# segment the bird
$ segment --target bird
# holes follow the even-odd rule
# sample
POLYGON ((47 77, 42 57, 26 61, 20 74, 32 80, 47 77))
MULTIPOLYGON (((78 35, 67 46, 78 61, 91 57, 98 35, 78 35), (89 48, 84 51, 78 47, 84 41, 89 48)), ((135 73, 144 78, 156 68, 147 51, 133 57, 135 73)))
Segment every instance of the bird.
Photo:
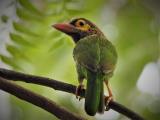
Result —
POLYGON ((85 18, 75 18, 71 20, 71 21, 63 23, 57 23, 52 25, 54 28, 70 36, 73 40, 75 44, 75 46, 73 50, 73 56, 75 63, 78 76, 78 80, 79 84, 76 89, 76 95, 77 99, 80 91, 80 90, 84 89, 84 87, 83 83, 84 79, 87 80, 86 86, 85 97, 85 103, 84 107, 87 114, 91 116, 93 116, 97 113, 99 113, 103 114, 109 103, 109 102, 113 100, 113 95, 109 84, 109 80, 113 75, 117 62, 117 52, 115 47, 114 46, 97 26, 89 20, 85 18), (108 91, 108 96, 104 98, 104 82, 106 86, 108 91))

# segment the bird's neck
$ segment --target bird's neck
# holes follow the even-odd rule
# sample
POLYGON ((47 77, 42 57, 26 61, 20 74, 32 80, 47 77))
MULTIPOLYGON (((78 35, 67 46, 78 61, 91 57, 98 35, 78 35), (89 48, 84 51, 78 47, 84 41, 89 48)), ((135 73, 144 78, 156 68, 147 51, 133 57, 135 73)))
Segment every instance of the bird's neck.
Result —
POLYGON ((72 38, 75 43, 76 43, 82 38, 78 35, 73 35, 72 38))
MULTIPOLYGON (((94 34, 86 35, 88 34, 84 35, 86 34, 80 34, 82 35, 79 34, 77 35, 71 35, 74 42, 76 43, 80 40, 84 38, 89 36, 94 35, 94 34)), ((100 36, 104 36, 104 34, 100 32, 99 34, 95 34, 96 35, 100 36)))

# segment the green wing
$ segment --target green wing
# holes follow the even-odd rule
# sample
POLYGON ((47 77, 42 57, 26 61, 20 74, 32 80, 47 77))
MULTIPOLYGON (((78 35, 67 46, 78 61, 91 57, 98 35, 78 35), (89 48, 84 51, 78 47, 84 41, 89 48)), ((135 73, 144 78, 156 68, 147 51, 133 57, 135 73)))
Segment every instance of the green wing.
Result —
POLYGON ((115 48, 110 41, 106 40, 106 38, 101 38, 99 44, 101 53, 100 54, 100 60, 99 65, 101 70, 105 75, 110 76, 112 75, 116 65, 117 61, 117 53, 115 49, 115 48))
POLYGON ((83 66, 88 69, 94 72, 95 72, 99 69, 101 71, 105 74, 108 74, 113 72, 117 61, 117 54, 115 48, 112 44, 111 42, 110 42, 103 36, 92 35, 80 40, 77 44, 75 48, 73 53, 75 61, 82 66, 83 66))
POLYGON ((73 52, 73 56, 75 61, 76 61, 76 63, 92 71, 93 72, 97 72, 98 66, 99 66, 100 58, 100 50, 98 41, 98 37, 94 35, 93 35, 91 36, 90 36, 80 40, 81 41, 77 42, 76 46, 73 52))

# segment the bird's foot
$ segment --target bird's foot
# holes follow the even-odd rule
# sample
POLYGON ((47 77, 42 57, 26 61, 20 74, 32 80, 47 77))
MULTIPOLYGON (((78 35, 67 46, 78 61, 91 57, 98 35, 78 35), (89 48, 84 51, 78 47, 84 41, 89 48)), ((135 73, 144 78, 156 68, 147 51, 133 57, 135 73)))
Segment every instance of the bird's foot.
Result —
POLYGON ((105 98, 105 106, 106 106, 105 110, 108 111, 109 111, 110 107, 109 109, 109 104, 112 100, 113 102, 113 96, 108 96, 106 97, 105 98))
POLYGON ((80 83, 76 89, 76 93, 74 94, 76 94, 76 98, 80 100, 79 101, 83 98, 79 96, 80 91, 84 89, 84 85, 81 84, 80 83))

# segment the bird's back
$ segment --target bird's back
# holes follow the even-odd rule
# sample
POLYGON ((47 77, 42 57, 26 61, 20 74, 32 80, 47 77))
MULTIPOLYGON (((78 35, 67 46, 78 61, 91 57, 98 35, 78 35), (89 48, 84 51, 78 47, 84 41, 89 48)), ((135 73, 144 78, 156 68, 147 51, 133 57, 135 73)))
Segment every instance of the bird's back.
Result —
POLYGON ((73 52, 74 60, 79 64, 85 68, 88 69, 93 72, 97 72, 99 71, 105 74, 106 75, 112 74, 114 70, 117 60, 117 54, 115 49, 111 42, 108 41, 105 37, 105 36, 92 35, 87 37, 86 37, 78 41, 75 47, 73 52))

